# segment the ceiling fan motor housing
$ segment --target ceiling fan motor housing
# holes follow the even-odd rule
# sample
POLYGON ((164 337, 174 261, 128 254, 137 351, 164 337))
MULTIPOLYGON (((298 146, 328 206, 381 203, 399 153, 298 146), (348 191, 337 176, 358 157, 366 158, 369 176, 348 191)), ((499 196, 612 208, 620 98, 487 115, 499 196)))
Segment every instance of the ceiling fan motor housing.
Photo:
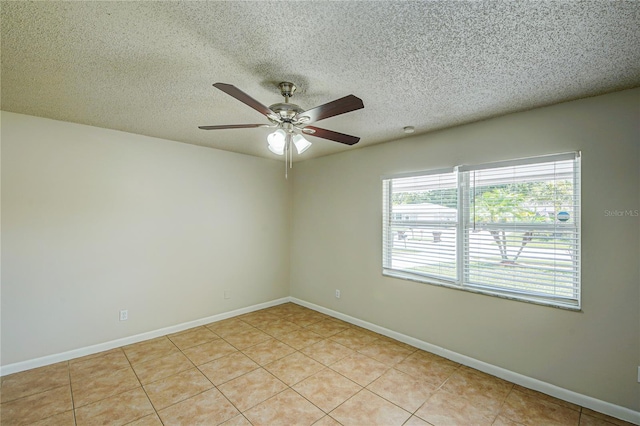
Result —
POLYGON ((285 122, 291 122, 296 115, 304 110, 297 105, 290 103, 276 103, 268 107, 285 122))

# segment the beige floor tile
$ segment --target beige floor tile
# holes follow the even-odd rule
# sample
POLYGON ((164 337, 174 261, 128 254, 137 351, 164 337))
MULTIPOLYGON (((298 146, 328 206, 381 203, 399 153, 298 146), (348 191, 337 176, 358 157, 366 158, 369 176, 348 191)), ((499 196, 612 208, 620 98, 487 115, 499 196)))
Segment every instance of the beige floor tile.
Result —
POLYGON ((410 412, 414 412, 435 392, 436 388, 432 385, 425 381, 417 379, 395 369, 390 369, 368 386, 367 389, 371 391, 410 412))
POLYGON ((324 365, 299 352, 296 352, 264 366, 264 368, 286 384, 291 386, 312 375, 325 368, 324 365))
POLYGON ((260 330, 268 334, 277 338, 278 337, 289 333, 301 329, 301 327, 291 322, 284 320, 279 320, 256 326, 260 329, 260 330))
POLYGON ((288 303, 281 304, 273 307, 267 308, 264 310, 270 313, 277 315, 281 317, 285 317, 296 313, 300 313, 310 311, 309 309, 293 303, 287 302, 288 303))
POLYGON ((271 336, 255 328, 251 328, 253 329, 245 331, 235 334, 231 334, 224 337, 225 340, 239 350, 243 350, 262 342, 272 339, 271 336))
POLYGON ((296 351, 295 349, 275 339, 270 339, 243 350, 243 353, 248 356, 257 363, 262 366, 282 358, 296 351))
POLYGON ((463 397, 471 402, 479 404, 492 409, 493 414, 497 414, 507 396, 513 387, 513 384, 493 376, 474 370, 463 368, 453 373, 440 389, 456 397, 463 397))
POLYGON ((410 350, 412 353, 417 351, 419 350, 415 347, 408 344, 384 335, 378 335, 379 340, 383 341, 387 341, 410 350))
POLYGON ((133 422, 127 424, 127 426, 163 426, 163 425, 159 418, 157 414, 153 413, 155 414, 148 415, 137 420, 133 422))
POLYGON ((256 311, 246 314, 237 317, 242 320, 255 327, 259 325, 263 325, 270 322, 274 322, 280 319, 277 315, 267 312, 260 310, 261 311, 256 311))
POLYGON ((262 309, 263 312, 265 312, 276 315, 280 317, 291 314, 289 305, 294 305, 290 302, 287 302, 282 304, 262 309))
POLYGON ((165 336, 123 347, 124 352, 132 365, 145 362, 179 352, 179 349, 165 336))
POLYGON ((313 422, 318 426, 336 426, 339 419, 346 424, 394 424, 399 421, 411 426, 470 424, 491 424, 498 426, 553 425, 626 426, 631 424, 504 381, 371 331, 292 303, 280 305, 181 332, 0 378, 0 424, 62 425, 127 424, 133 426, 157 426, 175 424, 217 424, 250 426, 250 422, 238 409, 250 412, 255 423, 296 424, 313 422), (159 417, 149 399, 159 408, 163 417, 159 417), (365 389, 345 376, 366 385, 365 389))
POLYGON ((416 416, 412 416, 403 426, 431 426, 430 424, 416 416))
POLYGON ((307 327, 311 325, 327 319, 327 316, 310 310, 301 312, 295 313, 287 318, 287 320, 301 327, 307 327))
POLYGON ((200 371, 215 385, 218 386, 244 374, 259 368, 259 365, 241 352, 235 352, 233 353, 210 362, 199 366, 200 371))
POLYGON ((392 366, 402 361, 414 352, 414 351, 402 346, 396 344, 388 340, 377 339, 357 351, 387 365, 392 366))
MULTIPOLYGON (((568 402, 554 397, 541 392, 536 391, 519 385, 514 385, 514 389, 520 392, 559 405, 578 411, 581 411, 581 407, 579 405, 568 402)), ((472 371, 476 371, 478 370, 469 369, 472 371)), ((467 366, 462 368, 468 368, 467 366)))
POLYGON ((285 384, 262 368, 260 368, 221 385, 217 387, 233 404, 237 408, 242 412, 262 402, 287 388, 285 384))
POLYGON ((341 426, 341 424, 330 416, 326 415, 312 425, 314 426, 341 426))
POLYGON ((193 368, 194 364, 181 352, 177 352, 160 358, 156 358, 133 366, 136 374, 143 385, 149 383, 159 380, 189 369, 193 368))
POLYGON ((496 419, 494 421, 492 425, 493 426, 523 426, 522 423, 519 423, 511 420, 501 415, 498 415, 496 419))
MULTIPOLYGON (((73 409, 65 412, 48 417, 34 423, 29 424, 29 426, 75 426, 75 417, 73 409)), ((1 421, 1 415, 0 417, 0 423, 1 421)))
POLYGON ((214 388, 159 411, 159 415, 162 421, 165 426, 170 426, 216 425, 234 417, 239 414, 238 410, 216 389, 214 388))
POLYGON ((358 426, 365 425, 382 425, 386 426, 401 425, 410 418, 411 414, 386 400, 372 393, 364 389, 348 400, 329 414, 343 425, 346 426, 354 425, 358 426))
POLYGON ((314 323, 305 327, 306 329, 314 332, 324 337, 329 337, 349 329, 347 329, 344 325, 334 321, 328 319, 324 319, 324 320, 314 323))
POLYGON ((233 334, 236 334, 252 330, 256 328, 243 321, 236 318, 231 318, 224 320, 208 324, 205 327, 212 331, 223 338, 233 334))
POLYGON ((468 425, 487 426, 492 424, 496 416, 491 409, 475 403, 470 402, 463 398, 452 398, 451 395, 445 392, 439 391, 429 398, 426 403, 415 412, 415 415, 435 426, 464 425, 468 425))
POLYGON ((330 368, 362 386, 367 386, 383 374, 389 369, 389 366, 359 353, 355 353, 350 356, 342 359, 331 365, 330 368))
POLYGON ((311 425, 324 416, 326 414, 293 390, 287 389, 243 413, 254 426, 270 426, 311 425))
POLYGON ((240 414, 220 424, 220 426, 252 426, 250 422, 243 416, 245 415, 240 414))
POLYGON ((276 338, 281 341, 294 348, 300 350, 315 343, 319 342, 325 339, 325 338, 314 332, 306 329, 299 329, 299 330, 282 335, 280 335, 276 338))
POLYGON ((580 417, 579 425, 582 426, 615 426, 615 424, 607 421, 603 419, 587 415, 587 414, 582 413, 580 417))
POLYGON ((178 348, 182 350, 208 342, 220 338, 218 335, 205 327, 197 327, 178 333, 169 335, 168 337, 178 348))
POLYGON ((564 406, 551 402, 547 399, 538 397, 531 394, 522 392, 514 388, 508 395, 500 412, 501 415, 516 422, 528 425, 537 425, 541 424, 550 425, 579 425, 580 412, 564 406))
POLYGON ((6 425, 29 424, 73 409, 71 394, 70 385, 66 385, 31 395, 2 404, 1 409, 1 416, 0 420, 3 426, 6 425))
POLYGON ((347 323, 343 321, 334 318, 331 320, 338 322, 348 325, 349 327, 355 331, 374 337, 377 339, 383 338, 384 336, 380 334, 365 328, 352 324, 347 323))
POLYGON ((217 339, 212 341, 186 349, 182 352, 196 365, 200 365, 227 355, 238 350, 223 339, 217 339))
POLYGON ((160 410, 181 401, 203 392, 213 387, 212 383, 201 373, 198 369, 194 368, 146 385, 143 387, 156 410, 160 410))
POLYGON ((460 365, 444 358, 440 357, 421 351, 417 351, 410 355, 402 361, 394 366, 395 368, 421 380, 425 380, 437 387, 443 384, 460 366, 460 365))
POLYGON ((361 328, 355 325, 337 318, 331 317, 332 316, 327 316, 326 318, 339 324, 347 328, 361 329, 361 328))
POLYGON ((93 358, 101 357, 109 354, 119 352, 123 352, 123 348, 122 347, 119 347, 104 351, 102 351, 98 352, 80 357, 69 360, 69 365, 73 365, 74 363, 83 362, 93 358))
POLYGON ((135 388, 140 387, 140 383, 136 375, 131 367, 114 371, 108 375, 103 375, 95 377, 88 377, 72 385, 72 391, 74 400, 74 404, 76 408, 80 407, 135 388))
POLYGON ((81 361, 70 363, 69 370, 72 384, 90 378, 95 378, 106 375, 109 375, 115 371, 131 367, 129 361, 122 350, 117 351, 111 351, 101 356, 94 357, 81 361))
POLYGON ((123 425, 142 418, 154 413, 153 407, 142 388, 140 387, 76 409, 76 422, 78 426, 82 426, 87 425, 91 426, 104 424, 115 425, 123 425))
POLYGON ((372 333, 366 333, 354 328, 349 328, 345 329, 339 333, 331 336, 331 340, 335 341, 341 344, 354 350, 359 350, 379 339, 376 335, 372 333))
POLYGON ((342 359, 355 353, 354 351, 336 342, 329 340, 324 340, 304 348, 300 351, 325 365, 330 365, 341 359, 342 359))
POLYGON ((67 361, 46 366, 1 377, 0 399, 2 403, 7 402, 69 384, 69 373, 67 361))
POLYGON ((293 386, 294 390, 302 395, 324 411, 328 413, 361 390, 361 386, 328 368, 324 369, 293 386))
POLYGON ((633 424, 620 419, 615 418, 583 407, 581 411, 581 416, 580 425, 586 424, 589 425, 600 425, 600 424, 608 426, 611 424, 618 426, 633 426, 633 424), (605 423, 597 423, 599 422, 603 422, 605 423))

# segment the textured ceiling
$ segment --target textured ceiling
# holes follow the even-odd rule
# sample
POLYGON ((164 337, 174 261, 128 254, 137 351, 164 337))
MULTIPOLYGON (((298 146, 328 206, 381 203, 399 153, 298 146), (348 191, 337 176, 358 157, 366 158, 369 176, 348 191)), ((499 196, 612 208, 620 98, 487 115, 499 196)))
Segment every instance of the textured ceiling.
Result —
POLYGON ((522 1, 282 2, 163 1, 113 2, 1 1, 1 106, 3 110, 135 133, 276 159, 266 148, 267 128, 203 131, 197 125, 267 123, 266 117, 211 86, 216 82, 231 83, 265 105, 283 101, 276 86, 281 81, 293 81, 299 88, 292 101, 305 110, 352 93, 361 98, 366 108, 319 122, 317 126, 361 137, 360 143, 352 147, 309 136, 314 145, 297 160, 310 158, 401 138, 403 126, 412 126, 421 133, 513 112, 628 88, 640 86, 640 3, 619 1, 562 2, 522 1))

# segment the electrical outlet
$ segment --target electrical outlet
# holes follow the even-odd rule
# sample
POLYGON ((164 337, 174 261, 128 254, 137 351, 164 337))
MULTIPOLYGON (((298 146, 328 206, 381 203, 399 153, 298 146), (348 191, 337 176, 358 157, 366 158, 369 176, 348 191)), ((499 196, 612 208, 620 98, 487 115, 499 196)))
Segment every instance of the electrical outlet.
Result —
POLYGON ((120 321, 124 321, 128 320, 128 310, 120 310, 120 312, 119 317, 120 321))
POLYGON ((224 293, 224 299, 230 299, 231 295, 230 296, 230 292, 229 290, 225 290, 224 293))
POLYGON ((341 296, 341 294, 340 290, 336 289, 335 292, 335 296, 338 300, 341 296))
POLYGON ((638 383, 640 383, 640 366, 638 366, 638 383))

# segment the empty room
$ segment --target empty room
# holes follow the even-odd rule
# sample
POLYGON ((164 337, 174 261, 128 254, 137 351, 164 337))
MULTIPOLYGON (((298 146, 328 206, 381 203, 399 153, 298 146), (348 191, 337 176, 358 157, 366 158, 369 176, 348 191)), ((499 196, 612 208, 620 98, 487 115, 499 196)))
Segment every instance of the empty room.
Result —
POLYGON ((1 1, 1 140, 0 425, 432 425, 548 425, 640 425, 640 3, 635 1, 125 1, 1 1))

